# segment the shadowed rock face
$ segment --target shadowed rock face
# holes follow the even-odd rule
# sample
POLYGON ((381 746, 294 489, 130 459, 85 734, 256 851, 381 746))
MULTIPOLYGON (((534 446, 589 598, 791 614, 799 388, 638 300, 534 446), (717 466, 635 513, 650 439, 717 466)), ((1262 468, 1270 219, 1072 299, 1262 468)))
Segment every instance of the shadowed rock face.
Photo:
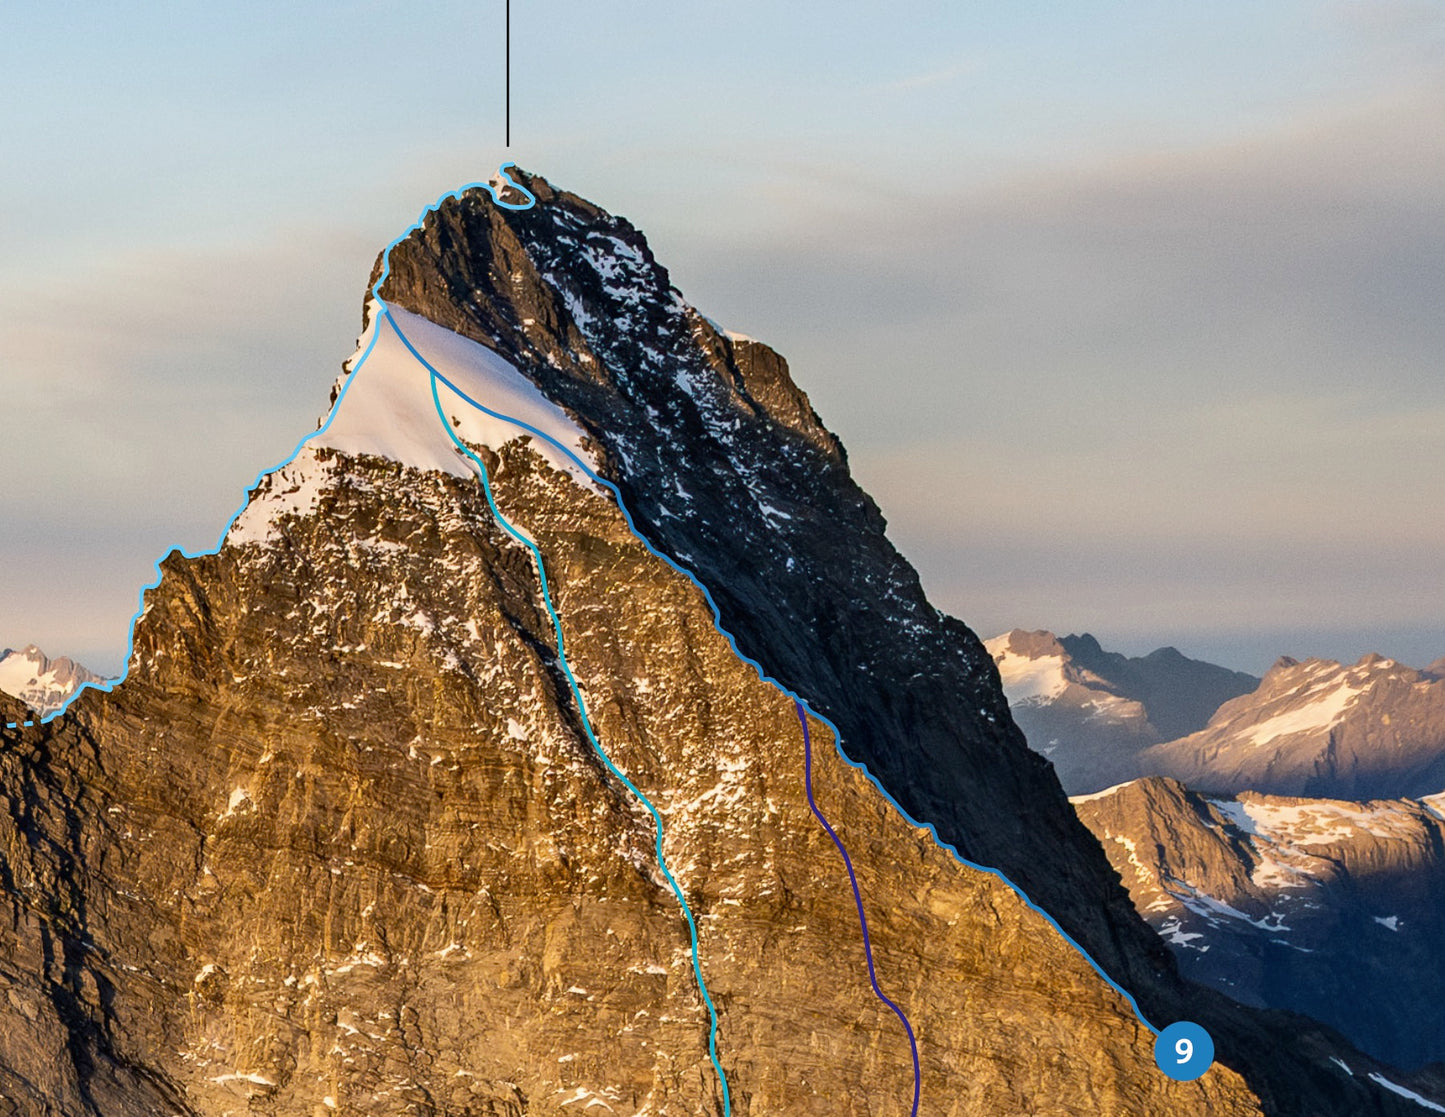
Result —
POLYGON ((479 193, 448 203, 392 251, 390 276, 379 293, 390 302, 497 349, 586 428, 645 536, 708 586, 741 650, 839 726, 848 755, 866 764, 914 818, 931 823, 968 858, 1001 868, 1092 949, 1109 972, 1146 981, 1167 962, 1077 822, 1047 764, 1027 748, 1009 713, 990 657, 971 630, 928 604, 915 571, 889 543, 880 511, 848 474, 845 453, 789 379, 783 360, 756 342, 735 342, 682 300, 634 227, 536 178, 519 176, 540 204, 520 213, 502 211, 479 193))
POLYGON ((839 725, 848 755, 864 763, 914 818, 927 822, 968 857, 1001 868, 1022 885, 1117 978, 1143 997, 1146 1012, 1165 1020, 1188 1015, 1215 1030, 1223 1058, 1247 1069, 1253 1083, 1279 1111, 1324 1112, 1397 1103, 1318 1079, 1320 1053, 1332 1044, 1299 1023, 1241 1017, 1230 1004, 1179 982, 1167 952, 1136 916, 1092 838, 1083 832, 1046 763, 1028 750, 1010 716, 989 655, 971 630, 928 604, 913 570, 888 542, 879 509, 848 475, 845 453, 786 375, 786 364, 763 345, 726 335, 684 301, 633 225, 538 178, 518 173, 540 205, 524 212, 503 212, 478 191, 447 202, 393 250, 385 299, 497 350, 590 432, 603 472, 620 487, 642 533, 706 584, 741 650, 839 725))
POLYGON ((1174 947, 1185 973, 1247 1003, 1300 1010, 1339 1028, 1366 1051, 1405 1068, 1445 1060, 1445 1034, 1440 1027, 1445 984, 1445 797, 1363 802, 1278 797, 1245 792, 1232 799, 1207 798, 1169 779, 1149 778, 1075 801, 1080 816, 1100 840, 1142 914, 1174 947))
MULTIPOLYGON (((15 1010, 0 1033, 0 1088, 19 1113, 324 1115, 719 1114, 723 1109, 685 923, 660 868, 651 818, 587 742, 529 552, 503 532, 473 479, 320 448, 305 502, 294 474, 278 471, 253 497, 272 531, 237 535, 213 557, 169 556, 138 624, 129 678, 111 694, 87 693, 51 724, 0 733, 0 997, 15 1010)), ((1414 1108, 1359 1079, 1329 1076, 1330 1054, 1361 1058, 1309 1022, 1245 1012, 1180 981, 1043 764, 1021 745, 987 657, 965 627, 930 610, 870 501, 848 480, 843 455, 770 351, 727 339, 675 297, 631 227, 533 178, 537 212, 505 214, 478 193, 449 204, 396 256, 388 298, 498 349, 584 425, 654 541, 705 575, 745 650, 811 698, 904 801, 975 856, 1003 861, 1135 988, 1155 1018, 1194 1017, 1216 1032, 1222 1062, 1197 1084, 1174 1084, 1153 1067, 1151 1035, 1056 931, 992 876, 964 867, 896 813, 815 724, 814 794, 854 856, 881 983, 915 1026, 926 1114, 1404 1113, 1414 1108)), ((907 1037, 871 991, 847 874, 804 797, 801 731, 793 704, 736 657, 695 586, 639 543, 612 501, 515 441, 483 448, 499 509, 539 545, 575 675, 599 741, 665 820, 664 856, 697 919, 702 973, 719 1015, 718 1048, 737 1114, 906 1114, 913 1080, 907 1037)))

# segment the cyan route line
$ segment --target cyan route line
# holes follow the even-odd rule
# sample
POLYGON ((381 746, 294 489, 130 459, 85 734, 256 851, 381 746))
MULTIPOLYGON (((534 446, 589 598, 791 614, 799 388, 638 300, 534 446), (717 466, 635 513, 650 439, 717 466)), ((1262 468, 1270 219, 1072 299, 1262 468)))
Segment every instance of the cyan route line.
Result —
POLYGON ((906 1031, 911 1050, 914 1077, 912 1109, 912 1117, 918 1117, 921 1091, 921 1074, 918 1044, 909 1020, 899 1006, 884 994, 878 984, 868 928, 860 887, 850 858, 841 840, 821 811, 814 798, 812 784, 812 751, 806 713, 802 703, 795 700, 795 708, 801 724, 805 749, 805 789, 811 811, 826 831, 843 859, 850 881, 860 924, 870 983, 875 994, 899 1019, 906 1031))
MULTIPOLYGON (((355 377, 348 375, 336 400, 321 427, 302 438, 288 456, 274 466, 261 470, 246 490, 247 497, 227 522, 213 547, 195 551, 180 547, 174 547, 153 564, 155 579, 141 587, 137 609, 129 623, 125 664, 120 675, 106 680, 85 682, 72 693, 59 708, 40 718, 38 724, 44 725, 63 715, 77 698, 88 689, 108 694, 128 677, 134 649, 135 628, 145 609, 144 599, 147 592, 158 587, 162 577, 160 564, 171 552, 179 552, 184 558, 193 559, 218 553, 232 526, 248 505, 250 496, 267 476, 289 465, 311 440, 323 434, 329 427, 355 377)), ((446 194, 422 211, 417 220, 387 246, 384 253, 384 270, 372 288, 373 297, 389 273, 390 252, 403 240, 422 225, 427 215, 437 209, 447 200, 472 189, 487 189, 495 204, 505 209, 517 211, 531 208, 537 201, 529 190, 515 181, 508 172, 516 163, 509 161, 499 166, 498 175, 503 181, 495 186, 489 182, 470 183, 446 194), (499 194, 509 187, 525 197, 525 203, 505 202, 499 194)), ((351 366, 351 372, 358 370, 370 355, 379 334, 377 330, 361 355, 351 366)), ((4 723, 7 729, 34 726, 36 721, 4 723)))
MULTIPOLYGON (((629 528, 647 550, 691 582, 703 596, 713 614, 714 626, 729 643, 735 655, 755 671, 759 678, 793 700, 802 703, 809 715, 829 729, 840 760, 862 773, 908 824, 927 831, 935 842, 963 866, 993 876, 1015 893, 1026 906, 1044 919, 1129 1006, 1141 1024, 1156 1036, 1159 1030, 1148 1021, 1130 992, 1113 979, 1076 939, 1001 870, 972 861, 940 836, 934 823, 916 820, 865 765, 851 758, 844 749, 842 735, 837 726, 803 697, 767 673, 761 664, 741 650, 734 635, 723 625, 721 611, 708 587, 696 575, 653 544, 638 527, 617 485, 601 477, 569 448, 551 436, 515 418, 496 412, 475 401, 440 374, 438 379, 466 401, 487 414, 525 429, 567 455, 592 481, 611 492, 629 528)), ((510 210, 524 210, 535 204, 535 198, 506 172, 516 164, 507 161, 499 170, 500 178, 527 197, 527 203, 506 203, 498 195, 500 187, 481 182, 471 183, 443 195, 387 246, 383 258, 383 271, 372 288, 373 298, 390 273, 390 251, 424 223, 425 217, 449 199, 473 189, 486 189, 496 204, 510 210)), ((290 464, 310 440, 328 428, 354 378, 348 376, 326 421, 318 431, 303 438, 288 457, 275 466, 261 471, 247 490, 247 497, 221 533, 214 548, 197 552, 175 547, 186 559, 217 553, 236 518, 245 510, 251 494, 266 476, 290 464)), ((155 564, 156 579, 141 588, 139 606, 129 625, 126 668, 116 679, 84 683, 60 708, 41 719, 40 724, 45 724, 64 714, 79 695, 89 688, 107 693, 128 677, 136 624, 144 610, 144 594, 160 585, 160 559, 155 564)), ((363 354, 352 367, 353 373, 372 352, 379 329, 363 354)))
MULTIPOLYGON (((585 733, 594 750, 608 768, 648 811, 655 825, 655 848, 659 866, 681 907, 689 929, 693 970, 710 1018, 709 1055, 721 1085, 725 1114, 731 1114, 728 1081, 717 1055, 718 1016, 701 971, 696 921, 680 886, 667 866, 664 850, 664 822, 656 807, 610 758, 593 730, 585 702, 566 655, 561 621, 551 596, 542 553, 537 545, 508 521, 496 503, 485 464, 453 431, 440 402, 437 371, 417 355, 429 374, 432 397, 439 420, 452 442, 477 468, 488 505, 499 525, 511 536, 530 550, 539 576, 543 602, 551 620, 557 644, 558 659, 576 703, 585 733)), ((402 335, 390 313, 386 311, 384 318, 398 336, 402 335)), ((413 355, 417 351, 403 338, 413 355)))
MULTIPOLYGON (((695 573, 655 546, 639 528, 617 485, 601 476, 570 448, 546 432, 519 419, 494 410, 477 401, 435 369, 431 369, 433 375, 462 399, 489 416, 512 424, 540 438, 565 455, 593 482, 611 493, 631 532, 648 551, 690 581, 703 596, 712 613, 715 628, 728 642, 737 658, 752 668, 761 679, 793 701, 802 703, 808 714, 830 730, 838 756, 847 764, 862 773, 909 825, 927 831, 935 842, 964 867, 993 876, 1017 895, 1026 906, 1044 919, 1086 962, 1102 980, 1124 999, 1144 1029, 1157 1035, 1158 1031, 1143 1014, 1132 994, 1112 978, 1078 941, 1065 930, 1053 916, 1032 900, 1024 890, 999 869, 970 860, 951 843, 942 838, 934 824, 917 820, 895 798, 864 763, 852 759, 843 748, 841 732, 833 721, 816 710, 807 699, 771 676, 759 662, 742 651, 735 637, 723 624, 721 611, 709 589, 695 573)), ((431 368, 393 321, 392 326, 403 343, 419 361, 431 368)))

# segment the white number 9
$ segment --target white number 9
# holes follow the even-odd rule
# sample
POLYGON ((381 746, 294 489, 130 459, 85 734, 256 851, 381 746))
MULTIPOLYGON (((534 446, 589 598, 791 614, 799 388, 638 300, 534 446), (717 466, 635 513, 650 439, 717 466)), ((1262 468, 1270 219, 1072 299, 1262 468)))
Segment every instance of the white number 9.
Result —
POLYGON ((1183 1064, 1189 1062, 1193 1055, 1194 1049, 1192 1041, 1187 1038, 1181 1038, 1175 1042, 1175 1051, 1178 1056, 1178 1063, 1183 1064))

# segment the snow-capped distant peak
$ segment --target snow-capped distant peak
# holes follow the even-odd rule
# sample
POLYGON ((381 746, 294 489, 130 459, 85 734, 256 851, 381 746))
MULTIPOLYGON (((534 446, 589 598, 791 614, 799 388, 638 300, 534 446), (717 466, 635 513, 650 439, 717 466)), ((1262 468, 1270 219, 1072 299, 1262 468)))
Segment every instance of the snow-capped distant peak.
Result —
POLYGON ((1065 674, 1065 652, 1050 632, 1026 632, 1016 629, 1010 632, 985 641, 985 647, 996 663, 1006 698, 1011 706, 1048 703, 1062 695, 1070 683, 1065 674))
POLYGON ((50 659, 36 646, 32 644, 20 650, 3 649, 0 653, 0 691, 24 702, 33 710, 43 716, 61 708, 78 688, 88 682, 101 682, 101 678, 68 658, 50 659))
POLYGON ((1151 772, 1222 791, 1255 790, 1294 796, 1326 795, 1343 799, 1379 799, 1434 793, 1445 780, 1445 679, 1372 653, 1349 665, 1322 659, 1277 661, 1254 691, 1222 705, 1203 730, 1154 747, 1140 759, 1151 772))

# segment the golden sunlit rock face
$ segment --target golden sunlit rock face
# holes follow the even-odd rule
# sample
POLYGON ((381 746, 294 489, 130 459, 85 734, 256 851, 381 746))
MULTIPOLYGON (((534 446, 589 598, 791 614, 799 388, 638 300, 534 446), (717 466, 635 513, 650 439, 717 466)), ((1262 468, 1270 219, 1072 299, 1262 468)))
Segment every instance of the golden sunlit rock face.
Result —
MULTIPOLYGON (((53 1042, 67 1033, 85 1035, 131 1074, 106 1112, 145 1112, 147 1092, 171 1091, 197 1113, 551 1113, 592 1102, 618 1113, 713 1113, 723 1109, 682 913, 658 869, 652 821, 583 736, 527 550, 500 531, 477 485, 372 459, 331 459, 334 481, 311 512, 282 516, 277 541, 226 547, 216 557, 168 560, 137 632, 132 676, 112 695, 86 694, 62 722, 26 733, 4 757, 7 914, 0 941, 7 963, 34 962, 8 993, 20 1016, 6 1039, 12 1073, 55 1071, 50 1096, 82 1106, 91 1071, 55 1063, 53 1042)), ((702 973, 719 1012, 718 1049, 735 1113, 857 1114, 907 1112, 914 1086, 909 1041, 897 1019, 872 993, 847 871, 805 799, 803 737, 793 702, 740 661, 714 626, 701 592, 641 546, 613 505, 515 443, 490 459, 499 509, 541 547, 572 667, 601 745, 665 819, 665 857, 697 918, 702 973)), ((825 726, 812 722, 814 796, 852 855, 865 901, 880 985, 908 1016, 918 1038, 924 1113, 1256 1113, 1259 1107, 1235 1073, 1219 1067, 1198 1084, 1172 1083, 1153 1066, 1152 1036, 1055 930, 994 878, 961 866, 838 757, 825 726)))
MULTIPOLYGON (((449 200, 395 249, 367 326, 393 331, 384 381, 340 399, 351 449, 319 439, 264 481, 216 554, 167 557, 136 625, 128 677, 111 692, 84 691, 58 719, 0 730, 0 1090, 16 1114, 508 1117, 557 1113, 885 1116, 913 1112, 915 1037, 920 1114, 1386 1114, 1407 1111, 1361 1076, 1321 1078, 1345 1044, 1305 1021, 1246 1010, 1182 980, 1053 777, 1013 724, 992 658, 969 628, 934 609, 783 360, 762 344, 724 333, 684 301, 632 225, 519 172, 537 208, 503 212, 480 190, 449 200), (401 310, 527 388, 626 500, 502 417, 481 421, 418 360, 399 362, 401 310), (1120 989, 1158 1026, 1190 1018, 1214 1033, 1219 1058, 1201 1080, 1179 1084, 1154 1066, 1154 1037, 1120 989), (852 857, 881 998, 874 988, 849 872, 822 816, 852 857), (814 807, 806 794, 804 726, 789 689, 809 702, 814 807)), ((0 723, 24 720, 20 705, 0 698, 0 723)), ((339 387, 373 383, 363 360, 339 387)))

